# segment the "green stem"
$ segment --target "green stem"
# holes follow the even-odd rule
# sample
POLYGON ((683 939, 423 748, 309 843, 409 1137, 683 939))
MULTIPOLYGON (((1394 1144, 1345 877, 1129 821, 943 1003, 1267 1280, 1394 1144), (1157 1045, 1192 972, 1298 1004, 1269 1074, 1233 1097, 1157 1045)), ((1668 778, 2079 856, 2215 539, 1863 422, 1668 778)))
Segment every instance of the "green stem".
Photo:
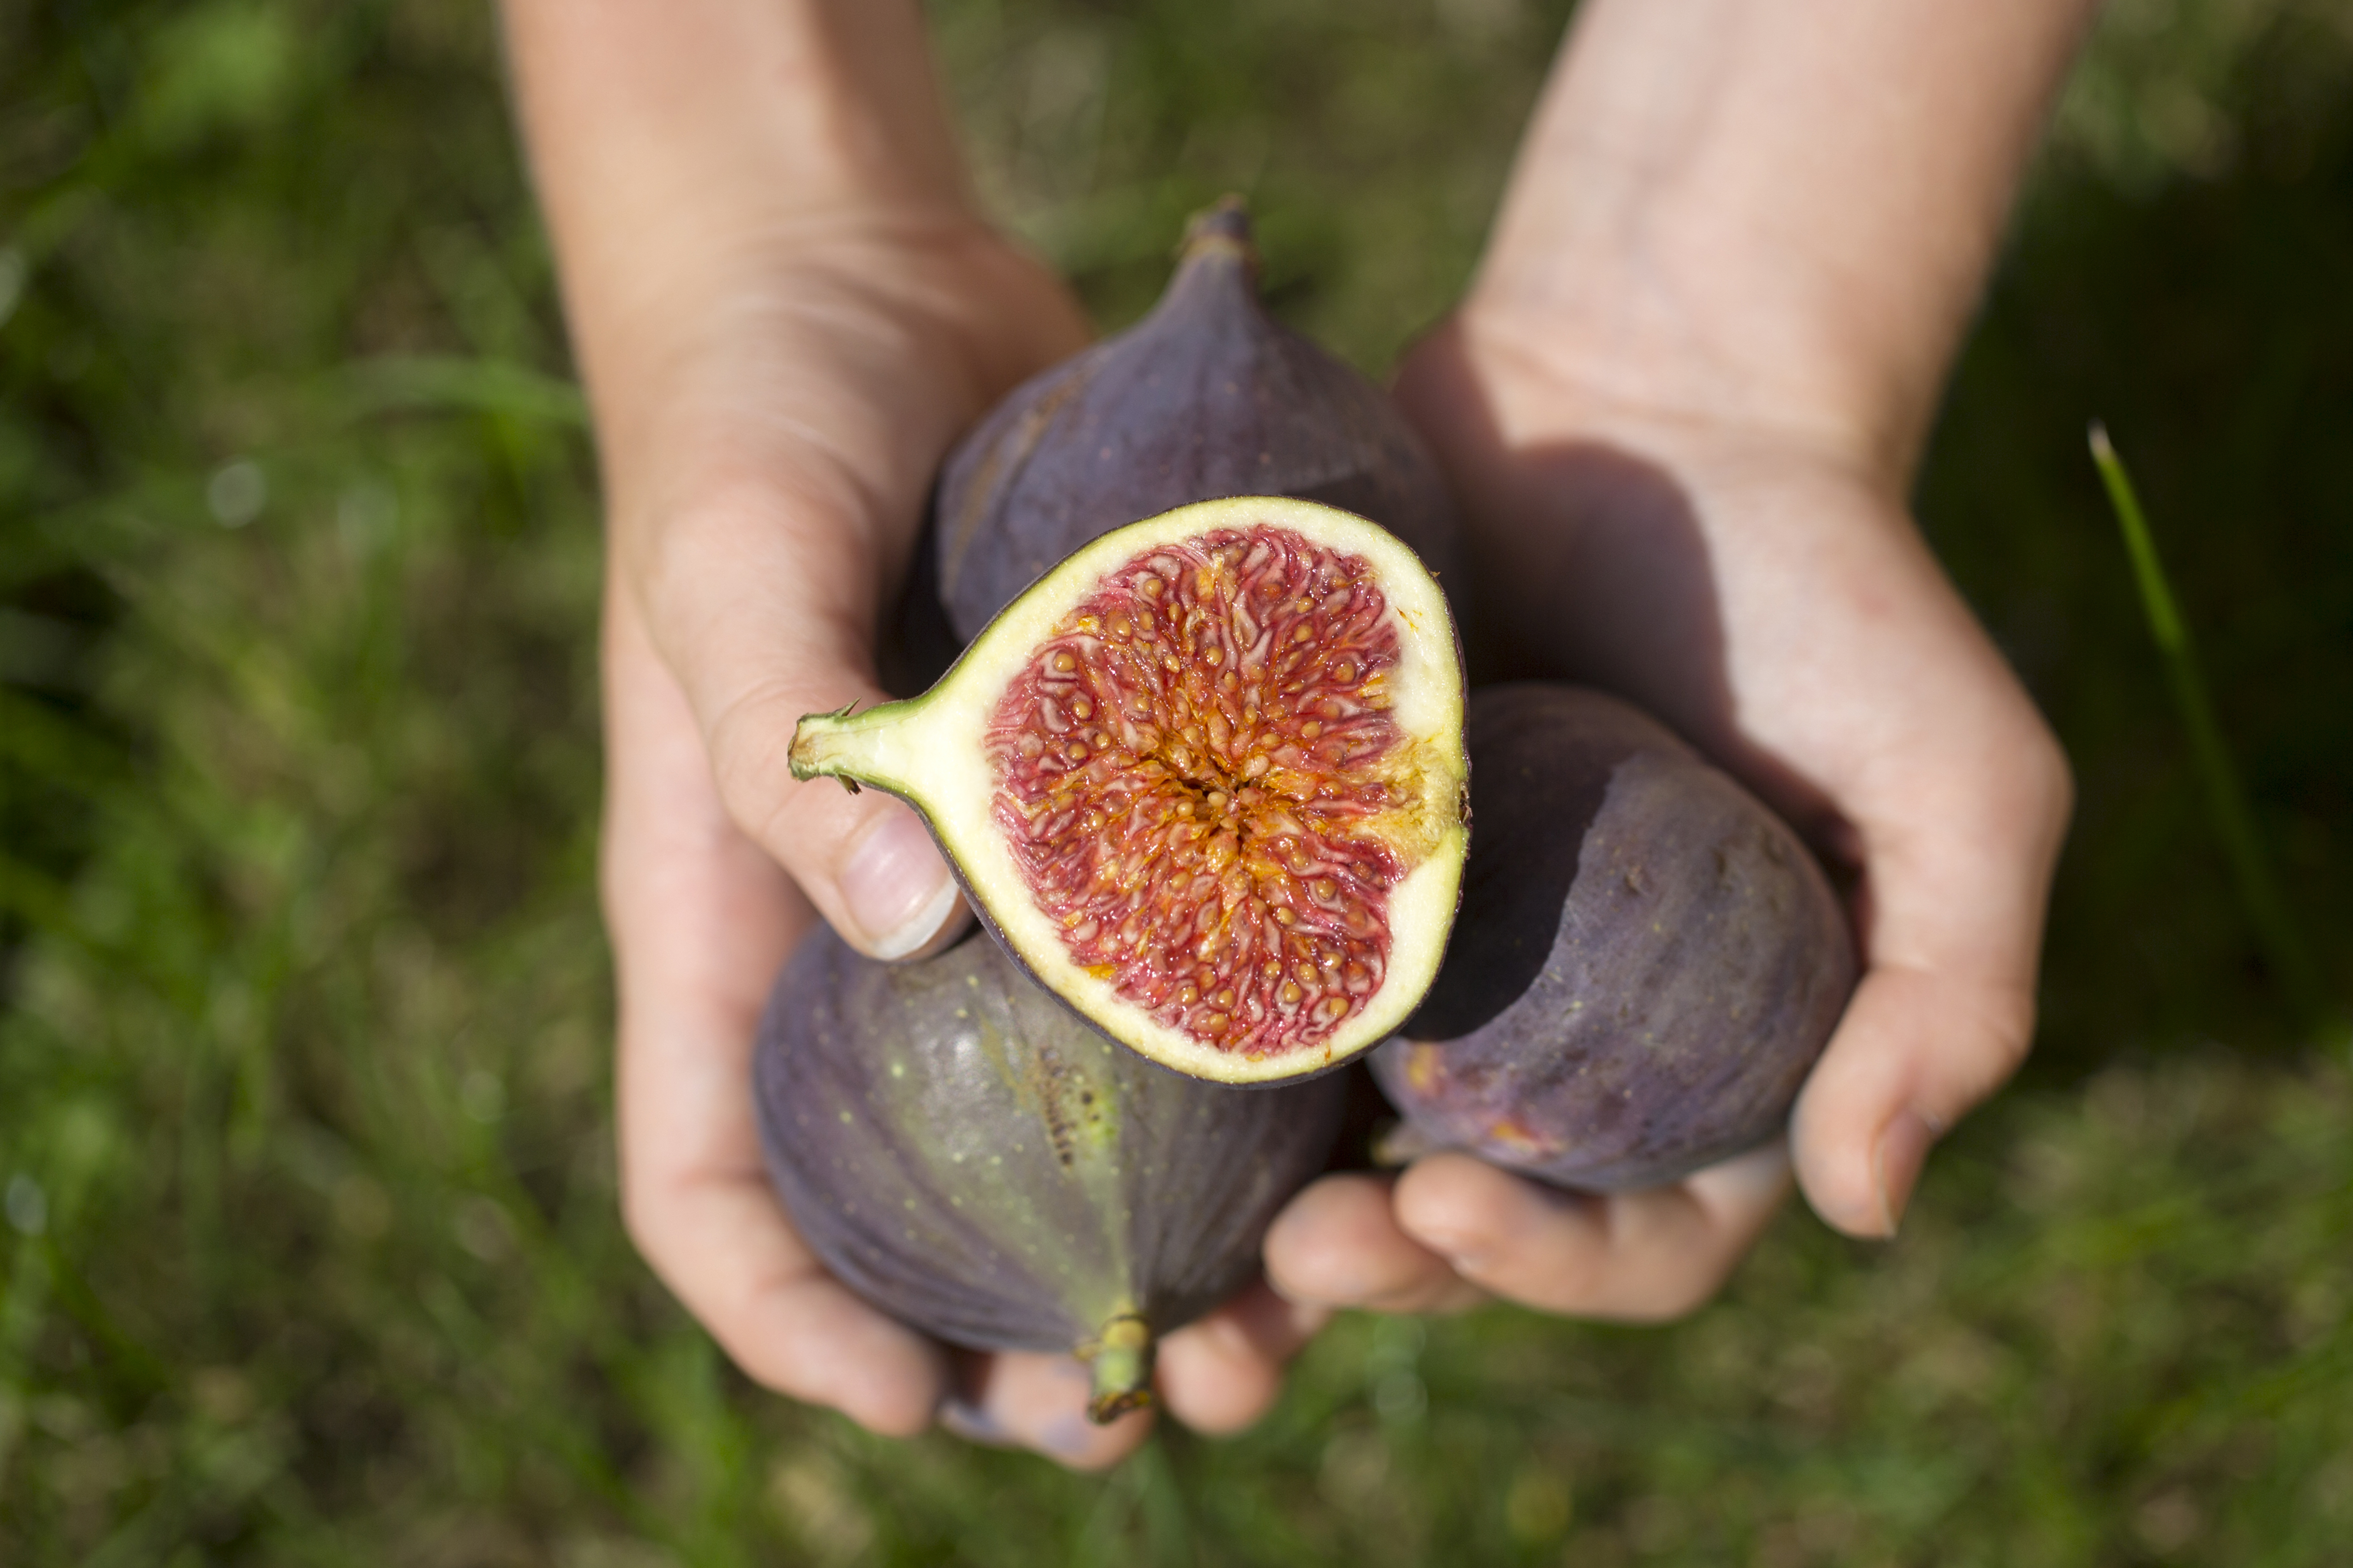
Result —
POLYGON ((861 784, 871 784, 893 793, 904 793, 908 781, 896 775, 904 771, 907 735, 904 728, 925 712, 923 699, 881 703, 858 713, 853 703, 833 712, 805 715, 797 723, 788 751, 788 767, 794 778, 804 781, 821 776, 835 777, 849 793, 858 794, 861 784))
POLYGON ((2131 479, 2103 424, 2094 421, 2088 431, 2091 451, 2125 537, 2141 601, 2190 742, 2215 826, 2232 868, 2241 895, 2274 974, 2307 1023, 2316 1023, 2337 1013, 2280 890, 2209 700, 2207 689, 2131 479))
POLYGON ((1090 1417, 1098 1424, 1107 1424, 1129 1411, 1144 1407, 1153 1403, 1151 1382, 1156 1349, 1152 1331, 1141 1316, 1128 1312, 1116 1315, 1104 1324, 1097 1340, 1079 1353, 1092 1364, 1090 1417))

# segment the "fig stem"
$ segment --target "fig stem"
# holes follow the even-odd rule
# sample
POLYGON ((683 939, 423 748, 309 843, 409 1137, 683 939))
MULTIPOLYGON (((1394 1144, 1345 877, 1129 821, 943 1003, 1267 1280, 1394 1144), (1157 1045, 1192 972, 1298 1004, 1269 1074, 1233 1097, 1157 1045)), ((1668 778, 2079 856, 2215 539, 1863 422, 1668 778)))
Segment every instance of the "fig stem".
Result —
POLYGON ((1151 1328, 1141 1316, 1129 1310, 1110 1318, 1092 1344, 1080 1347, 1080 1356, 1092 1365, 1089 1417, 1097 1424, 1107 1424, 1127 1412, 1152 1405, 1154 1396, 1150 1386, 1156 1348, 1151 1328))
POLYGON ((916 715, 914 703, 896 702, 878 705, 856 714, 849 708, 804 716, 797 724, 788 752, 788 767, 795 779, 804 781, 821 776, 836 776, 854 794, 860 781, 888 785, 888 779, 867 778, 865 770, 876 766, 878 740, 887 746, 887 736, 899 725, 916 715))
POLYGON ((1230 195, 1190 217, 1178 254, 1179 265, 1209 256, 1225 256, 1238 258, 1254 279, 1260 259, 1253 238, 1246 205, 1240 196, 1230 195))

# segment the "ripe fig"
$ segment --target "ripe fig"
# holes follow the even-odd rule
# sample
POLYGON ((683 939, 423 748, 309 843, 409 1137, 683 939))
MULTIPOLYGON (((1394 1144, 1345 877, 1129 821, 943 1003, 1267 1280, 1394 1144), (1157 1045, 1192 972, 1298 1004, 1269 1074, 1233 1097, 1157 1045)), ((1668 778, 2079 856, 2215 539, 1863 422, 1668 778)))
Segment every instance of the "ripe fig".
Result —
POLYGON ((1039 374, 1008 395, 958 444, 944 468, 934 514, 938 590, 955 636, 966 640, 1049 567, 1109 529, 1196 501, 1245 494, 1293 496, 1326 502, 1373 519, 1399 535, 1450 586, 1457 583, 1457 523, 1447 489, 1425 450, 1380 388, 1264 311, 1257 294, 1258 258, 1240 202, 1231 199, 1193 219, 1166 294, 1142 322, 1039 374))
POLYGON ((1478 837, 1465 872, 1462 907, 1440 977, 1401 1036, 1371 1058, 1376 1078, 1407 1121, 1401 1152, 1456 1147, 1566 1187, 1606 1193, 1656 1185, 1762 1142, 1776 1131, 1852 994, 1857 961, 1838 897, 1807 847, 1771 810, 1662 726, 1625 703, 1591 690, 1545 682, 1482 688, 1470 698, 1469 739, 1478 837))
POLYGON ((833 775, 897 794, 921 811, 985 921, 1036 979, 1113 1038, 1182 1073, 1232 1082, 1269 1082, 1323 1069, 1385 1039, 1414 1008, 1435 974, 1453 914, 1467 837, 1461 660, 1444 597, 1411 552, 1377 525, 1316 502, 1248 496, 1197 504, 1105 533, 1058 565, 989 624, 932 691, 903 702, 804 719, 790 747, 794 776, 833 775))
POLYGON ((760 1028, 754 1076, 764 1147, 773 1181, 803 1236, 832 1272, 883 1310, 941 1340, 981 1350, 1076 1351, 1092 1363, 1092 1415, 1101 1422, 1149 1401, 1154 1342, 1239 1290, 1253 1275, 1263 1234, 1282 1203, 1321 1170, 1338 1125, 1345 1082, 1335 1077, 1250 1095, 1165 1072, 1116 1047, 1031 984, 993 942, 976 937, 933 959, 893 965, 868 959, 823 929, 799 948, 777 983, 760 1028))

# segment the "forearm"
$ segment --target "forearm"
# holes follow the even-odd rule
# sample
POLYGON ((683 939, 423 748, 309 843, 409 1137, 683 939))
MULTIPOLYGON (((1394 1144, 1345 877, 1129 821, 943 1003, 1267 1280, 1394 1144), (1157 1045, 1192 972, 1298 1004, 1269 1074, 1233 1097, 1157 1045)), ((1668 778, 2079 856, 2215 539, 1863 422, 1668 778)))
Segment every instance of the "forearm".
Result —
POLYGON ((1672 416, 1746 421, 1850 449, 1841 454, 1898 479, 1907 472, 1998 241, 2017 180, 2094 0, 1589 0, 1579 15, 1524 145, 1472 301, 1472 316, 1510 321, 1515 336, 1542 321, 1548 352, 1602 398, 1672 416))
POLYGON ((503 0, 502 12, 518 109, 586 371, 592 385, 638 323, 724 288, 747 258, 774 258, 779 233, 879 213, 964 215, 968 209, 948 121, 934 79, 919 13, 913 0, 503 0))

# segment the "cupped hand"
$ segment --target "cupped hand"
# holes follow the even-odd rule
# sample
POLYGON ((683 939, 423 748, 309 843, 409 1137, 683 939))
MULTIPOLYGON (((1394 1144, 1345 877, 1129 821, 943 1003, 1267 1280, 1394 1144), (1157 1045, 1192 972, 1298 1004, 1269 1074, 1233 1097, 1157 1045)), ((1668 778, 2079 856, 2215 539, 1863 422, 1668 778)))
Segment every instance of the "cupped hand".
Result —
MULTIPOLYGON (((649 1262, 749 1375, 777 1391, 839 1409, 876 1432, 907 1435, 940 1418, 966 1436, 1033 1447, 1075 1467, 1107 1464, 1142 1439, 1145 1416, 1096 1428, 1084 1418, 1087 1376, 1070 1356, 952 1354, 871 1308, 824 1271, 771 1194, 749 1093, 754 1032, 767 988, 795 943, 820 916, 870 954, 903 958, 945 942, 965 919, 951 878, 914 814, 881 794, 793 781, 785 763, 793 726, 804 713, 880 700, 876 637, 913 546, 931 478, 952 438, 1000 393, 1084 342, 1083 317, 1051 276, 960 212, 879 211, 806 218, 702 247, 711 263, 693 289, 666 289, 638 315, 612 310, 595 324, 588 358, 609 501, 611 546, 603 644, 608 775, 602 880, 620 990, 617 1105, 625 1220, 649 1262)), ((1272 1400, 1282 1363, 1321 1319, 1260 1289, 1164 1343, 1159 1387, 1175 1416, 1211 1432, 1246 1426, 1272 1400)))
POLYGON ((1475 672, 1573 678, 1627 696, 1681 731, 1785 815, 1844 880, 1865 973, 1794 1110, 1788 1139, 1655 1191, 1603 1198, 1561 1194, 1456 1153, 1425 1158, 1397 1180, 1332 1176, 1296 1199, 1268 1239, 1269 1277, 1292 1300, 1430 1310, 1495 1295, 1552 1311, 1641 1321, 1679 1316, 1709 1297, 1751 1246, 1795 1175, 1819 1215, 1854 1237, 1892 1236, 1933 1141, 2012 1073, 2029 1046, 2044 902, 2072 794, 2064 759, 2034 708, 1926 550, 1905 509, 1907 462, 1881 457, 1892 445, 1788 407, 1753 406, 1651 374, 1627 375, 1547 345, 1559 336, 1472 304, 1419 345, 1402 369, 1397 394, 1440 457, 1464 505, 1475 565, 1467 629, 1475 672))

